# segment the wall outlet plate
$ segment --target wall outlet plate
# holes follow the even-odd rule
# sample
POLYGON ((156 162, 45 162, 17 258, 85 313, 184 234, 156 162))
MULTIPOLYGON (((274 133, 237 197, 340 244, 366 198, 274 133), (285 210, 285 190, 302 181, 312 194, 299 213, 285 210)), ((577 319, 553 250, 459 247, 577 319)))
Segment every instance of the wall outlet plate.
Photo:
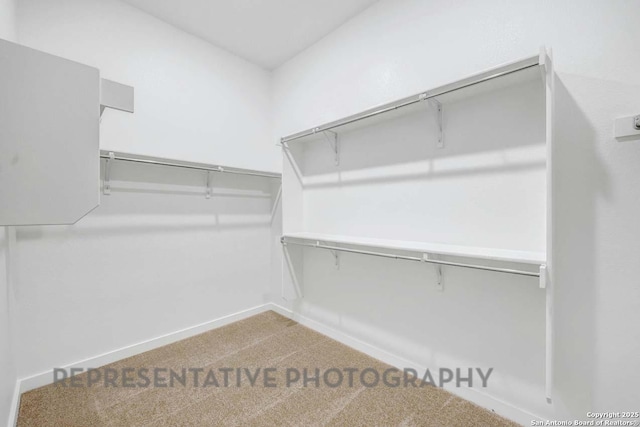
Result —
POLYGON ((615 138, 638 137, 640 140, 640 129, 636 127, 637 120, 640 115, 636 115, 615 119, 615 138))

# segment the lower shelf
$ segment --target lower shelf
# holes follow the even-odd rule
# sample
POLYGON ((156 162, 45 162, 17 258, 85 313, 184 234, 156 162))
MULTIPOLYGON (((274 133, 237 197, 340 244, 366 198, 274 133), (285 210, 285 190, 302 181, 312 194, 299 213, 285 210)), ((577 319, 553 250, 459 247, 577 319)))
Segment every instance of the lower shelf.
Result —
POLYGON ((416 242, 409 242, 362 238, 350 238, 343 236, 339 236, 308 233, 291 233, 282 236, 281 243, 285 246, 289 244, 329 250, 335 252, 348 252, 403 260, 424 262, 441 266, 442 265, 519 275, 539 277, 541 289, 546 287, 546 266, 543 261, 544 257, 536 253, 456 246, 416 242), (439 255, 468 258, 537 265, 538 269, 534 271, 527 269, 517 269, 483 265, 482 264, 438 259, 439 255), (345 244, 351 246, 361 246, 423 253, 420 257, 356 249, 348 247, 334 246, 338 244, 345 244))
POLYGON ((338 255, 339 251, 436 264, 437 278, 436 289, 443 292, 442 265, 493 271, 497 272, 538 277, 540 287, 545 289, 546 297, 545 330, 545 391, 547 402, 551 403, 553 375, 552 367, 553 343, 552 335, 553 325, 553 308, 551 287, 547 285, 549 273, 546 263, 546 254, 542 252, 533 252, 451 245, 411 241, 402 241, 301 232, 283 234, 281 240, 284 250, 283 262, 282 299, 289 300, 285 295, 285 278, 288 271, 295 294, 294 299, 303 298, 299 272, 295 271, 294 263, 287 249, 288 244, 329 250, 333 252, 338 267, 338 255), (488 260, 528 265, 528 269, 519 270, 472 263, 455 262, 439 259, 438 255, 446 257, 469 258, 479 260, 488 260), (356 249, 362 247, 395 251, 418 252, 423 257, 356 249))
POLYGON ((490 260, 535 265, 543 265, 546 261, 546 255, 541 252, 520 251, 490 248, 452 245, 424 242, 381 239, 303 232, 289 233, 282 235, 286 239, 296 239, 312 241, 328 242, 376 248, 420 252, 438 255, 490 260))

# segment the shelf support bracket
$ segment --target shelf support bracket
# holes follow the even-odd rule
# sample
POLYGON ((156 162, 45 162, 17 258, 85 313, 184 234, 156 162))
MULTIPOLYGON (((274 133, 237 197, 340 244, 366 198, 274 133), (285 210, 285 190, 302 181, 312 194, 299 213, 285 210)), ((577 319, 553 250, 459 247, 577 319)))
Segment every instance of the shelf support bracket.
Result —
POLYGON ((437 265, 436 268, 437 279, 436 286, 436 290, 443 293, 444 289, 443 276, 442 267, 441 265, 437 265))
POLYGON ((539 266, 539 287, 542 289, 546 289, 547 285, 546 275, 547 271, 547 267, 544 264, 539 266))
MULTIPOLYGON (((438 292, 444 292, 444 284, 442 266, 443 265, 435 264, 434 263, 436 275, 436 285, 435 287, 438 292)), ((425 253, 423 256, 422 261, 425 262, 432 260, 436 260, 436 256, 425 253)))
POLYGON ((429 101, 436 109, 436 113, 437 113, 436 117, 438 128, 438 139, 437 148, 444 148, 444 144, 443 121, 443 108, 441 102, 432 97, 429 101))
POLYGON ((115 159, 115 155, 114 152, 109 152, 108 157, 105 162, 105 168, 103 186, 103 195, 111 195, 111 185, 110 181, 111 169, 112 164, 115 159))
POLYGON ((304 294, 300 282, 300 278, 289 253, 287 242, 286 242, 283 237, 280 239, 283 253, 282 262, 282 281, 281 296, 284 301, 292 301, 303 298, 304 294), (285 272, 286 270, 289 274, 295 294, 293 297, 287 297, 285 290, 285 279, 286 277, 285 272))
POLYGON ((434 98, 429 97, 428 93, 425 92, 419 95, 419 100, 422 101, 427 100, 436 110, 436 119, 438 127, 438 141, 436 147, 440 149, 445 147, 444 146, 443 118, 443 108, 441 102, 434 98))
POLYGON ((543 81, 547 80, 546 79, 547 71, 547 52, 545 47, 541 45, 539 53, 539 59, 540 69, 542 76, 543 81))
POLYGON ((334 257, 335 261, 335 266, 336 270, 340 270, 340 263, 339 252, 334 250, 331 251, 334 257))
POLYGON ((334 161, 336 166, 338 166, 340 161, 339 154, 339 148, 338 133, 331 131, 327 130, 322 132, 325 138, 329 144, 334 154, 334 161))
MULTIPOLYGON (((339 270, 340 268, 339 252, 336 250, 330 250, 331 253, 334 257, 335 262, 335 266, 336 270, 339 270)), ((314 246, 317 248, 321 247, 321 243, 320 241, 316 241, 314 246)))
POLYGON ((205 195, 206 199, 210 199, 212 194, 212 173, 211 171, 207 171, 206 182, 206 191, 205 195))
POLYGON ((281 199, 282 191, 282 183, 281 181, 274 201, 272 205, 271 214, 271 221, 272 225, 275 218, 276 212, 278 208, 281 199))

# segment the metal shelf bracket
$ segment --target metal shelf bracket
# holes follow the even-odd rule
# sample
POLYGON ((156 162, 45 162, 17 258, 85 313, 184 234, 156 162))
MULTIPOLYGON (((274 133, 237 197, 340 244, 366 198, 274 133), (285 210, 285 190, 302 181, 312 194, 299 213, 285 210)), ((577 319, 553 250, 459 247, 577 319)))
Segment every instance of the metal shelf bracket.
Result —
POLYGON ((439 101, 434 98, 429 99, 429 101, 436 108, 437 112, 436 118, 438 127, 438 139, 437 148, 444 148, 443 120, 443 109, 442 105, 439 101))
POLYGON ((340 270, 340 260, 338 251, 332 250, 331 253, 333 254, 335 261, 335 266, 336 270, 340 270))
POLYGON ((539 270, 539 276, 540 288, 544 290, 547 286, 546 275, 547 269, 546 265, 540 265, 539 270))
POLYGON ((105 169, 103 185, 103 195, 111 195, 111 185, 110 180, 111 170, 112 164, 115 159, 115 155, 114 152, 109 152, 108 157, 105 162, 105 169))
MULTIPOLYGON (((443 278, 442 265, 438 264, 434 264, 436 271, 436 284, 435 289, 439 292, 444 292, 444 282, 443 278)), ((431 261, 436 261, 437 257, 434 256, 427 253, 423 254, 422 262, 426 262, 431 261)))
POLYGON ((339 154, 339 146, 338 133, 331 131, 327 130, 322 132, 326 140, 330 146, 334 154, 334 161, 336 166, 338 166, 340 161, 339 154))
POLYGON ((206 184, 206 193, 205 195, 206 199, 210 199, 212 194, 212 173, 211 171, 207 171, 206 184))
POLYGON ((444 148, 443 120, 443 110, 442 103, 435 98, 431 97, 426 92, 419 95, 419 100, 423 101, 427 100, 436 110, 436 119, 438 127, 438 142, 436 146, 438 148, 444 148))

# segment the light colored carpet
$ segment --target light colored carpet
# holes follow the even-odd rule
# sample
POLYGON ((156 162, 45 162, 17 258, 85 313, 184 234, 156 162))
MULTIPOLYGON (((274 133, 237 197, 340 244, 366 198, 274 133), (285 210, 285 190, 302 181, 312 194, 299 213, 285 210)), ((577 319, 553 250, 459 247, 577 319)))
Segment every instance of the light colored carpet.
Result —
MULTIPOLYGON (((353 387, 348 386, 346 374, 342 386, 335 388, 328 387, 321 381, 320 388, 309 382, 305 388, 301 380, 286 388, 286 369, 293 368, 325 371, 330 368, 374 368, 383 373, 389 366, 273 312, 266 312, 221 328, 114 363, 102 368, 112 368, 121 372, 122 368, 169 368, 180 372, 182 368, 196 368, 213 369, 220 387, 201 387, 204 379, 200 378, 200 387, 194 387, 191 379, 185 387, 175 381, 174 387, 123 388, 105 387, 102 382, 87 388, 86 373, 79 375, 85 386, 78 388, 50 385, 25 393, 21 396, 18 426, 263 426, 284 425, 297 426, 330 425, 353 426, 512 426, 517 425, 437 387, 394 387, 380 386, 368 388, 361 385, 356 374, 353 387), (238 388, 233 374, 228 388, 222 387, 223 375, 218 369, 226 367, 251 369, 274 367, 277 388, 264 387, 264 376, 259 376, 255 386, 250 386, 246 375, 238 388)), ((135 382, 141 382, 140 377, 134 376, 135 382)), ((337 382, 337 375, 328 379, 337 382)))

